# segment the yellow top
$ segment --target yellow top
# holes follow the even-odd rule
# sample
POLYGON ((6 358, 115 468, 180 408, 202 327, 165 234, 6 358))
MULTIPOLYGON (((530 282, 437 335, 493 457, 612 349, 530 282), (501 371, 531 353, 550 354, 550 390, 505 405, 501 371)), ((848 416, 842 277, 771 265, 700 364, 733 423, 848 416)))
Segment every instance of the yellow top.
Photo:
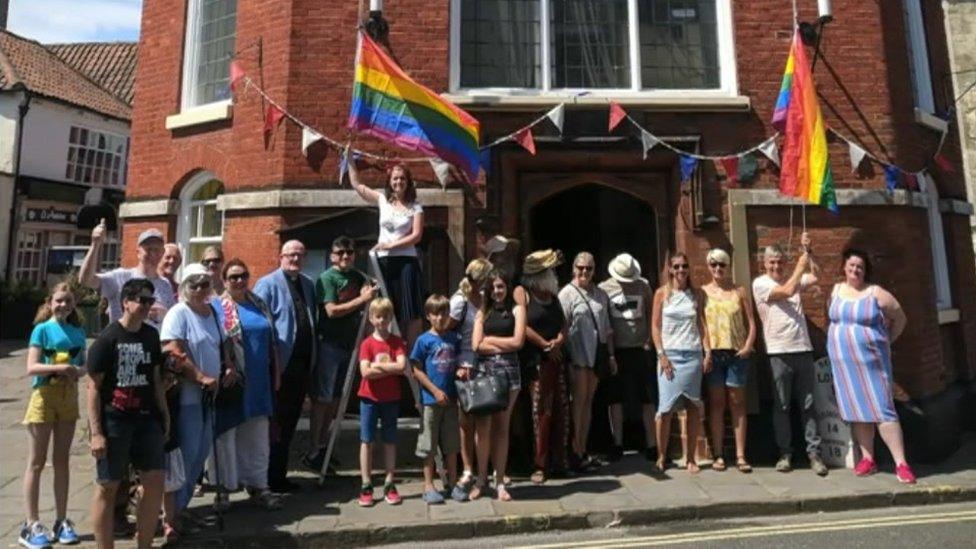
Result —
POLYGON ((731 298, 718 297, 708 294, 704 311, 711 345, 712 349, 737 350, 744 345, 748 333, 746 328, 744 311, 742 310, 740 297, 736 294, 731 298))

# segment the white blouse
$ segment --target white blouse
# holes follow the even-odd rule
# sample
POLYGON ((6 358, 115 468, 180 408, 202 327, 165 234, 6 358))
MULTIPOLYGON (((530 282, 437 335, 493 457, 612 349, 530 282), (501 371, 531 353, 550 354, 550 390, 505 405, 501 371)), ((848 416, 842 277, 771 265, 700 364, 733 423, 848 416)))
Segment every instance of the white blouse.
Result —
MULTIPOLYGON (((407 210, 396 208, 387 201, 385 195, 381 192, 378 197, 379 217, 379 230, 378 243, 391 243, 401 239, 411 233, 413 225, 414 215, 424 212, 422 206, 415 201, 407 210)), ((415 246, 388 250, 377 251, 377 257, 398 256, 404 256, 417 257, 417 251, 415 246)))

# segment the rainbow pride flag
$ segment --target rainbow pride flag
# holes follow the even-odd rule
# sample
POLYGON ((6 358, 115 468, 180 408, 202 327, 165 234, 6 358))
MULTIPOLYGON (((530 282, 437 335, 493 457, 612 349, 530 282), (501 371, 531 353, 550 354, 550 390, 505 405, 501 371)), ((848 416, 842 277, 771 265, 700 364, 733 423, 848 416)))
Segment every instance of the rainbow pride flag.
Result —
POLYGON ((785 135, 782 152, 781 178, 779 188, 781 193, 800 198, 808 202, 828 208, 831 212, 838 213, 833 177, 829 163, 825 126, 817 98, 815 85, 806 52, 797 29, 793 39, 771 125, 785 135))
POLYGON ((351 105, 347 126, 404 148, 435 156, 458 167, 473 181, 477 178, 479 167, 479 122, 468 113, 442 98, 435 92, 411 79, 377 44, 364 33, 360 32, 351 105))

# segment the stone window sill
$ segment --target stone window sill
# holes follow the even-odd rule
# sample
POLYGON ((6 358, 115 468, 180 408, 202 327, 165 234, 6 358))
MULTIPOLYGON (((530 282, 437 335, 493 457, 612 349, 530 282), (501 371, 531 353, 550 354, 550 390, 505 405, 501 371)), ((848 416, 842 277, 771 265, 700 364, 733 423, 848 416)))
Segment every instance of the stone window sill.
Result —
POLYGON ((947 132, 948 128, 948 122, 934 115, 917 108, 915 108, 914 113, 915 121, 925 127, 941 133, 947 132))
POLYGON ((689 92, 679 95, 659 95, 635 93, 609 93, 580 95, 559 93, 543 93, 530 95, 482 93, 475 91, 441 94, 446 99, 460 106, 481 108, 495 110, 529 110, 555 106, 561 103, 582 106, 606 106, 610 99, 622 106, 665 111, 749 111, 751 107, 751 99, 747 96, 689 92))
POLYGON ((167 130, 172 130, 231 119, 233 112, 233 106, 230 100, 219 102, 192 108, 173 115, 167 116, 165 122, 165 126, 167 130))
POLYGON ((938 321, 939 325, 943 325, 947 324, 956 323, 960 321, 960 313, 959 309, 953 309, 945 309, 938 311, 938 321))

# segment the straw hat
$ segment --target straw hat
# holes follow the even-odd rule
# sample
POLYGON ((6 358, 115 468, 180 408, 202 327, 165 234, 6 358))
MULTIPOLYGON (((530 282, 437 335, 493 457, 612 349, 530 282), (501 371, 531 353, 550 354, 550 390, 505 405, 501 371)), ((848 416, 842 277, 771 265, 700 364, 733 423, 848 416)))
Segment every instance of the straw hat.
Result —
POLYGON ((619 282, 628 283, 633 282, 639 279, 641 275, 641 268, 639 262, 629 254, 622 253, 611 260, 608 266, 608 271, 611 277, 619 282))
POLYGON ((533 252, 526 257, 523 264, 523 273, 527 275, 533 275, 563 264, 563 257, 562 252, 558 250, 547 249, 533 252))

